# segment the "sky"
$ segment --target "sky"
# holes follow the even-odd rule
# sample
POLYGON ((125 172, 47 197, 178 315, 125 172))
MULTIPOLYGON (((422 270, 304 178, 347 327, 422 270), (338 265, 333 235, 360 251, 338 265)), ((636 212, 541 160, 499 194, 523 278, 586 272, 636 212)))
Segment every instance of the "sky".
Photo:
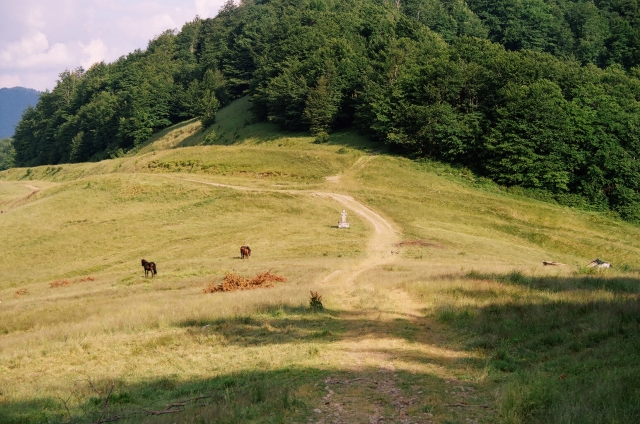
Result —
POLYGON ((100 61, 111 62, 137 49, 145 49, 149 41, 169 28, 180 30, 184 23, 191 21, 198 15, 202 18, 214 17, 227 0, 4 0, 0 0, 0 88, 20 86, 43 91, 54 87, 59 74, 67 69, 72 70, 81 66, 85 69, 100 61))

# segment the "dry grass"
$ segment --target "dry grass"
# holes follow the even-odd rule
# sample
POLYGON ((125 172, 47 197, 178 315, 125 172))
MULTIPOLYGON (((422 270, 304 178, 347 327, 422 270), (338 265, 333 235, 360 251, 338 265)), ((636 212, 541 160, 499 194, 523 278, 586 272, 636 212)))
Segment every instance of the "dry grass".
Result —
POLYGON ((423 240, 404 240, 396 245, 399 247, 428 247, 443 248, 443 246, 439 244, 435 243, 428 242, 423 240))
MULTIPOLYGON (((290 135, 261 138, 256 128, 239 121, 227 125, 220 121, 220 130, 235 144, 161 150, 177 142, 199 144, 196 132, 166 132, 137 155, 98 163, 17 169, 0 173, 0 204, 15 205, 0 217, 0 301, 0 421, 35 420, 43 414, 52 422, 97 421, 102 403, 87 381, 115 384, 110 412, 155 410, 204 392, 213 396, 206 406, 170 416, 170 422, 198 421, 208 412, 226 422, 304 421, 337 413, 346 422, 368 422, 376 413, 400 422, 399 402, 416 402, 402 411, 418 420, 440 422, 496 422, 491 410, 446 407, 460 402, 497 405, 495 395, 506 387, 507 373, 496 369, 518 364, 519 345, 498 343, 473 325, 476 321, 512 340, 518 335, 509 333, 521 310, 539 318, 567 303, 579 313, 584 305, 611 305, 633 299, 624 278, 637 278, 640 229, 602 214, 586 213, 517 197, 456 177, 451 169, 390 156, 364 156, 358 136, 334 135, 345 144, 314 145, 310 136, 290 135), (374 232, 360 215, 349 213, 350 231, 333 230, 343 207, 329 198, 310 195, 321 190, 349 194, 392 221, 405 241, 392 262, 366 270, 346 285, 342 278, 369 256, 367 245, 374 232), (277 269, 288 281, 267 290, 240 290, 202 297, 203 285, 230 275, 255 275, 266 269, 277 269), (257 188, 307 190, 304 194, 248 192, 178 180, 176 176, 257 188), (579 267, 598 255, 617 265, 605 274, 582 274, 579 267), (144 279, 138 258, 152 256, 161 271, 155 279, 144 279), (308 292, 322 292, 323 310, 310 314, 308 292), (237 260, 237 245, 252 245, 251 261, 237 260), (549 257, 567 264, 563 269, 541 265, 549 257), (490 321, 492 310, 503 315, 498 329, 490 321), (60 290, 50 290, 52 282, 70 282, 60 290), (26 184, 42 188, 31 199, 26 184), (323 178, 340 174, 339 186, 323 178), (327 406, 325 386, 335 392, 327 406), (479 340, 498 344, 478 347, 479 340), (335 380, 351 382, 341 387, 335 380)), ((163 419, 139 416, 130 422, 163 419)), ((543 346, 546 339, 530 332, 543 346)))

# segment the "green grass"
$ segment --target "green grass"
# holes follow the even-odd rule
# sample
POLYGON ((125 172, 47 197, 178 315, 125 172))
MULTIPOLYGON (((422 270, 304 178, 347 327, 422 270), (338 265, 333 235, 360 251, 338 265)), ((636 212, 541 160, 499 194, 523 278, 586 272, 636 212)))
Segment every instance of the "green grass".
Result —
POLYGON ((580 211, 505 191, 464 171, 430 162, 415 162, 392 155, 351 131, 331 134, 327 143, 317 144, 306 134, 282 134, 269 124, 252 123, 246 97, 219 111, 217 123, 203 132, 194 120, 159 133, 137 151, 120 158, 98 162, 0 171, 0 178, 0 256, 0 422, 91 422, 120 415, 123 422, 303 422, 327 417, 337 411, 345 422, 367 422, 377 414, 399 421, 401 403, 412 420, 442 422, 638 422, 638 392, 640 228, 602 213, 580 211), (393 222, 400 240, 415 242, 370 253, 369 242, 376 233, 362 217, 349 211, 350 230, 336 230, 342 205, 315 192, 347 193, 393 222), (249 277, 268 270, 288 278, 271 289, 205 295, 201 290, 209 283, 219 284, 227 271, 249 277), (343 280, 353 267, 390 250, 393 261, 377 264, 350 281, 343 280), (614 263, 613 269, 600 271, 584 267, 595 256, 614 263), (157 262, 158 276, 144 279, 141 258, 157 262), (324 310, 309 309, 309 290, 321 292, 324 310), (182 401, 179 413, 147 415, 182 401), (250 260, 239 260, 239 246, 247 244, 253 249, 250 260), (249 191, 204 184, 208 181, 263 190, 249 191), (563 267, 542 267, 542 260, 562 261, 563 267), (464 402, 489 408, 448 406, 464 402), (336 393, 327 406, 327 386, 336 393), (51 287, 50 283, 64 280, 68 286, 51 287))

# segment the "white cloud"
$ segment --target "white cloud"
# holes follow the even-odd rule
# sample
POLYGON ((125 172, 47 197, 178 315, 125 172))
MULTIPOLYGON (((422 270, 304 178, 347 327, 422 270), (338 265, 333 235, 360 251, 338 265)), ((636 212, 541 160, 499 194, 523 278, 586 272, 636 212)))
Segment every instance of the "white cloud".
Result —
POLYGON ((0 50, 0 69, 21 69, 40 68, 44 66, 49 67, 56 65, 64 65, 70 58, 70 52, 66 45, 59 43, 50 46, 46 36, 42 32, 37 32, 29 36, 23 38, 17 42, 7 44, 3 50, 0 50))
POLYGON ((53 88, 60 73, 66 69, 74 69, 81 65, 87 70, 93 63, 103 61, 110 62, 137 49, 145 49, 148 41, 168 29, 178 29, 198 15, 203 18, 214 17, 226 0, 88 0, 24 0, 18 1, 0 0, 0 87, 20 85, 41 90, 53 88))
POLYGON ((86 45, 79 43, 82 49, 83 55, 81 64, 85 69, 89 69, 94 63, 100 62, 106 59, 108 52, 107 46, 105 44, 101 39, 92 39, 88 45, 86 45))
POLYGON ((215 0, 195 0, 195 8, 198 15, 203 18, 214 17, 218 12, 220 8, 224 5, 225 1, 215 0))
POLYGON ((21 79, 18 75, 10 74, 0 74, 0 87, 7 87, 11 88, 12 87, 18 86, 20 85, 21 79))

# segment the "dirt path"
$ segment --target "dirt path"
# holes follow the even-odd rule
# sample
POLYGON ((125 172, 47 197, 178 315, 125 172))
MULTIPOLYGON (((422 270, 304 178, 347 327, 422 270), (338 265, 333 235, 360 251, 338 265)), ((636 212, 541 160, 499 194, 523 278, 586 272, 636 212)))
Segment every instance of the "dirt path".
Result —
MULTIPOLYGON (((457 405, 467 406, 465 402, 476 403, 476 390, 470 382, 458 382, 445 370, 450 361, 445 358, 425 362, 424 367, 434 366, 437 370, 433 375, 448 374, 444 382, 428 383, 426 379, 407 387, 408 382, 396 372, 395 361, 402 363, 403 355, 415 355, 417 351, 429 358, 430 342, 403 347, 402 342, 394 341, 391 333, 378 340, 356 337, 338 347, 346 366, 351 372, 351 378, 329 377, 317 382, 316 386, 324 387, 326 394, 313 405, 313 413, 308 422, 318 424, 347 424, 356 423, 371 424, 396 423, 409 424, 441 422, 442 413, 418 407, 427 395, 433 405, 441 404, 448 408, 444 416, 456 416, 456 421, 474 424, 484 421, 484 414, 492 415, 482 407, 474 408, 468 407, 456 412, 450 410, 457 405), (387 343, 398 343, 396 355, 380 353, 387 343)), ((288 193, 294 195, 315 196, 330 199, 342 205, 348 213, 354 213, 366 220, 373 229, 373 234, 368 242, 366 258, 359 263, 348 268, 335 270, 323 278, 322 283, 332 285, 340 290, 345 297, 350 297, 351 285, 359 275, 371 269, 392 263, 400 257, 397 253, 400 236, 393 223, 350 195, 323 191, 266 189, 209 182, 189 178, 171 177, 191 182, 244 191, 288 193)), ((401 316, 419 320, 423 318, 422 305, 418 305, 405 291, 397 290, 389 293, 390 299, 399 309, 377 312, 379 323, 384 326, 401 316)), ((369 157, 357 162, 348 172, 356 173, 373 158, 369 157)), ((362 328, 350 328, 356 333, 362 328)))
POLYGON ((368 243, 367 252, 367 258, 358 265, 345 271, 337 270, 325 277, 322 282, 326 283, 331 281, 338 275, 343 282, 352 282, 357 276, 370 269, 375 267, 393 262, 396 258, 392 252, 395 244, 400 241, 398 231, 394 228, 393 224, 378 213, 369 208, 352 197, 348 195, 324 192, 313 192, 315 196, 331 198, 347 208, 349 210, 359 215, 369 222, 374 230, 374 234, 368 243))
POLYGON ((23 186, 31 190, 34 192, 40 191, 40 188, 29 184, 23 184, 23 186))
POLYGON ((15 199, 10 199, 0 203, 0 213, 7 213, 10 209, 14 209, 14 208, 23 204, 40 191, 40 188, 29 184, 21 184, 32 192, 20 198, 15 199))
POLYGON ((362 273, 372 268, 393 262, 397 256, 392 253, 396 244, 400 241, 398 233, 391 222, 359 201, 348 195, 328 192, 304 190, 286 190, 268 189, 209 182, 190 178, 174 177, 168 177, 196 183, 243 191, 285 193, 296 195, 308 195, 332 199, 345 207, 348 212, 356 213, 366 220, 373 227, 374 233, 367 246, 367 258, 359 264, 346 270, 337 270, 326 276, 321 282, 326 283, 332 282, 339 277, 341 282, 351 282, 362 273))

